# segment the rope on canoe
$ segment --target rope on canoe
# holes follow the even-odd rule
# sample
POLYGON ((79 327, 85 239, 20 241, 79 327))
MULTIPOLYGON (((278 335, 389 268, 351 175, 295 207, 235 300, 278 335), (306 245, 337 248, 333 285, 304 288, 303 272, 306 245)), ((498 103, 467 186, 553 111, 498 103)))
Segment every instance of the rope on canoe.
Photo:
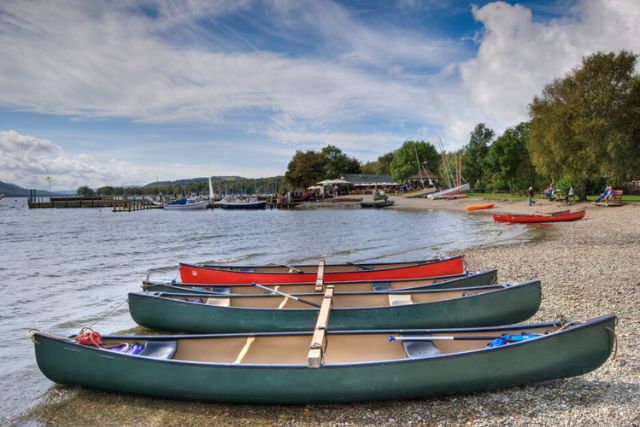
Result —
POLYGON ((39 330, 34 328, 30 328, 27 332, 30 339, 34 344, 41 344, 34 338, 35 333, 39 332, 39 330))
POLYGON ((100 321, 104 320, 104 319, 112 314, 124 303, 128 301, 128 298, 125 298, 124 300, 119 303, 110 311, 105 315, 96 319, 96 320, 87 327, 85 328, 91 329, 94 325, 100 321))
POLYGON ((614 342, 613 341, 614 347, 613 355, 611 359, 611 360, 615 360, 617 355, 618 347, 618 338, 616 333, 612 328, 606 327, 604 328, 611 333, 613 338, 614 342))

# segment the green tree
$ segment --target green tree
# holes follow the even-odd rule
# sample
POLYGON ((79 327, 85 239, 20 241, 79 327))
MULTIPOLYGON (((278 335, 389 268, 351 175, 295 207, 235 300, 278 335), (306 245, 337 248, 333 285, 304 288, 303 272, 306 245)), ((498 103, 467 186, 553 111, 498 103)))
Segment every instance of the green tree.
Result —
POLYGON ((528 152, 526 147, 529 134, 529 123, 521 123, 514 128, 508 128, 503 135, 496 139, 489 148, 486 158, 486 169, 495 182, 498 188, 506 187, 511 191, 518 189, 524 189, 533 184, 534 180, 534 172, 528 152))
POLYGON ((377 172, 377 162, 373 161, 371 161, 362 165, 361 169, 361 173, 366 174, 376 174, 377 172))
POLYGON ((485 160, 492 140, 495 134, 494 131, 486 127, 485 123, 478 123, 471 134, 469 143, 463 148, 462 171, 463 178, 473 187, 483 182, 485 164, 485 160))
POLYGON ((96 194, 100 196, 113 196, 117 194, 118 194, 118 190, 115 188, 111 186, 104 186, 102 187, 101 187, 96 190, 96 194))
POLYGON ((95 194, 94 190, 93 190, 87 186, 81 186, 77 188, 76 194, 79 196, 91 196, 95 195, 95 194))
POLYGON ((377 158, 376 167, 376 171, 375 173, 383 175, 390 175, 391 171, 390 172, 390 167, 395 155, 395 151, 392 151, 381 156, 377 158))
POLYGON ((340 148, 331 145, 322 148, 321 154, 325 156, 326 162, 324 167, 325 169, 325 177, 329 179, 335 179, 346 173, 360 173, 361 169, 360 162, 356 159, 348 156, 339 149, 340 148))
POLYGON ((418 142, 412 141, 405 141, 399 150, 397 150, 390 165, 390 170, 392 178, 398 182, 404 182, 410 177, 418 173, 418 161, 422 165, 431 170, 438 170, 440 163, 440 156, 435 148, 431 143, 423 141, 418 142))
POLYGON ((583 200, 586 195, 587 182, 604 176, 613 184, 618 185, 640 172, 640 164, 637 160, 640 153, 640 79, 635 70, 638 56, 626 51, 618 53, 597 53, 583 59, 580 67, 545 87, 541 96, 536 96, 529 106, 531 121, 528 148, 534 165, 542 173, 552 178, 564 178, 577 185, 577 193, 583 200))
POLYGON ((292 159, 289 163, 285 177, 287 181, 293 188, 300 189, 306 188, 324 179, 325 169, 327 161, 326 157, 321 153, 309 150, 305 152, 301 151, 297 151, 292 159))

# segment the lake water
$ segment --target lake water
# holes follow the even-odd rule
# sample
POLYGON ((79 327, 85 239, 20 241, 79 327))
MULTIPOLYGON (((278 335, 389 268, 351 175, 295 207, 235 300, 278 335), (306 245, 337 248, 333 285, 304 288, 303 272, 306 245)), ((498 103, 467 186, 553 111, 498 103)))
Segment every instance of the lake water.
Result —
MULTIPOLYGON (((208 211, 186 212, 151 210, 128 213, 114 213, 109 209, 27 209, 26 199, 9 197, 0 201, 0 271, 5 279, 0 283, 3 304, 0 314, 0 382, 3 386, 0 396, 0 425, 50 397, 53 384, 42 375, 36 365, 33 349, 25 331, 31 327, 65 335, 74 333, 98 320, 94 329, 104 333, 135 328, 125 301, 127 292, 140 290, 139 284, 148 272, 153 279, 175 278, 178 261, 252 264, 269 263, 313 263, 325 258, 328 262, 394 261, 429 258, 449 250, 530 239, 526 227, 517 225, 508 227, 495 225, 490 216, 443 211, 416 211, 349 209, 290 211, 208 211)), ((64 398, 65 388, 55 388, 57 398, 64 398)))

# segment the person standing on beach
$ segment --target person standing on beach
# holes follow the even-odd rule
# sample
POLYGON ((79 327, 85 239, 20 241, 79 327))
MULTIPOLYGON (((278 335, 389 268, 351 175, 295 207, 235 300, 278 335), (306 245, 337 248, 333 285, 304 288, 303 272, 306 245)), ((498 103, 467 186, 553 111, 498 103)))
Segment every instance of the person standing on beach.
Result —
POLYGON ((532 186, 531 185, 528 189, 527 193, 528 199, 528 205, 531 206, 534 204, 535 204, 535 200, 533 200, 534 195, 534 191, 532 186))

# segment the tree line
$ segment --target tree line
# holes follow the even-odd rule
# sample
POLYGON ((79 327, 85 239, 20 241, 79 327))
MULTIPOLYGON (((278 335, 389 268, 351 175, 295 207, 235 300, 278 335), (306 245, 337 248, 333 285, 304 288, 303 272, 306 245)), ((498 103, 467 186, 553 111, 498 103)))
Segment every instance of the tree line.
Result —
POLYGON ((419 172, 419 167, 435 173, 445 181, 451 182, 454 167, 475 190, 520 192, 532 186, 541 192, 551 181, 556 188, 567 192, 571 186, 580 198, 600 191, 607 183, 618 187, 640 176, 640 77, 636 70, 638 55, 627 51, 605 53, 599 52, 584 58, 580 66, 544 87, 542 93, 534 98, 528 106, 530 120, 508 128, 497 138, 494 131, 482 123, 477 124, 470 134, 469 142, 458 151, 439 153, 433 143, 422 141, 405 141, 399 149, 382 155, 375 161, 362 163, 344 154, 336 147, 329 145, 318 153, 297 151, 289 165, 285 177, 288 183, 297 188, 305 188, 323 179, 336 177, 345 173, 388 174, 397 182, 402 183, 419 172))

